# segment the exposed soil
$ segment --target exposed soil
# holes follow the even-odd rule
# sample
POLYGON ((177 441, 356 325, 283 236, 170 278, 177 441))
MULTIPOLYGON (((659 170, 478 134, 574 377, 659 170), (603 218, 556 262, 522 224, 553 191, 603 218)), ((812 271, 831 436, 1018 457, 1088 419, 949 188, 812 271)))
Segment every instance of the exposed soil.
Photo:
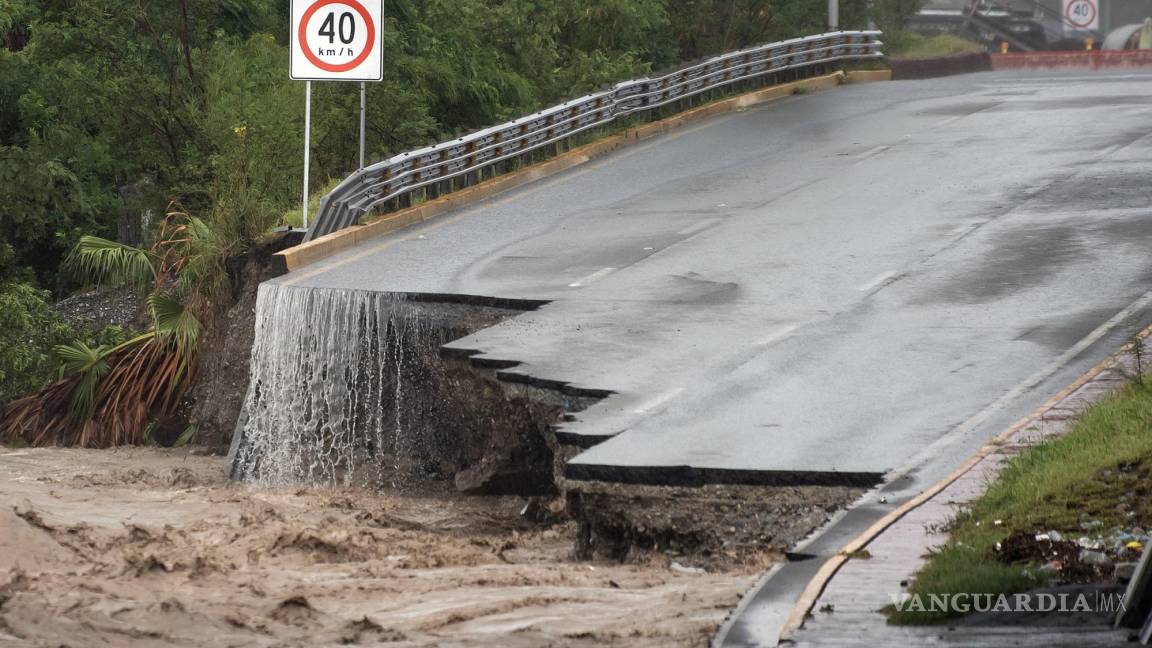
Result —
POLYGON ((581 522, 576 541, 577 556, 626 560, 638 554, 655 551, 712 569, 740 569, 762 564, 787 550, 861 495, 863 489, 825 486, 774 487, 727 485, 706 485, 699 487, 645 486, 563 480, 568 513, 581 522))
POLYGON ((510 497, 462 497, 447 483, 419 495, 342 490, 286 492, 254 490, 225 480, 223 460, 189 451, 135 448, 110 451, 0 448, 0 639, 36 646, 304 646, 382 643, 399 646, 702 646, 775 555, 770 552, 747 552, 724 571, 703 570, 689 558, 660 551, 631 552, 628 562, 577 560, 571 556, 577 526, 556 513, 558 502, 510 497))
POLYGON ((201 378, 189 394, 188 419, 198 430, 196 442, 226 450, 241 410, 248 386, 250 373, 249 362, 255 333, 254 328, 256 296, 259 283, 278 274, 271 264, 273 254, 298 243, 300 234, 276 234, 242 256, 228 261, 229 294, 227 299, 222 298, 206 327, 202 340, 200 362, 201 378))

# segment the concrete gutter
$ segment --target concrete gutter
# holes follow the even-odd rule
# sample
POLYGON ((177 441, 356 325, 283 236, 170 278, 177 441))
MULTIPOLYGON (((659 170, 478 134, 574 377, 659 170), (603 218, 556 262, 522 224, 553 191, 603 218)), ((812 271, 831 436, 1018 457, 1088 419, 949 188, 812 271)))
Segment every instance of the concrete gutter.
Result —
POLYGON ((369 221, 318 238, 275 254, 272 260, 273 270, 281 274, 294 271, 367 241, 428 220, 451 210, 476 204, 508 191, 581 165, 621 148, 661 134, 691 122, 792 96, 800 88, 807 90, 821 90, 834 88, 844 83, 886 81, 892 79, 890 70, 861 70, 849 72, 838 71, 831 74, 777 85, 718 101, 584 145, 541 163, 485 181, 478 185, 460 190, 434 200, 387 214, 369 221))

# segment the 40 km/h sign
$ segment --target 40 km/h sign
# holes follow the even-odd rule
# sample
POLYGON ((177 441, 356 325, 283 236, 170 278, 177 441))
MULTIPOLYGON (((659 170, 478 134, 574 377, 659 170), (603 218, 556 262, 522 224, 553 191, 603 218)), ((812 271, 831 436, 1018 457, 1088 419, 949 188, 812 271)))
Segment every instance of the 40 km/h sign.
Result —
POLYGON ((380 33, 383 0, 292 0, 292 23, 291 78, 300 80, 379 81, 382 77, 382 57, 380 33))
POLYGON ((1065 31, 1097 31, 1099 27, 1099 21, 1098 0, 1064 0, 1064 9, 1063 14, 1065 31))

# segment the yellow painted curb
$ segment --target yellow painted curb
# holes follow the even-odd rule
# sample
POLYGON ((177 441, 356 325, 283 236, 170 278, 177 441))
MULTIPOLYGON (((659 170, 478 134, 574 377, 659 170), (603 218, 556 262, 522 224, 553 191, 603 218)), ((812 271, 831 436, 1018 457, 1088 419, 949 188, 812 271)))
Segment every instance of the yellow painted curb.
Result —
MULTIPOLYGON (((860 551, 890 526, 943 490, 974 467, 984 458, 994 452, 1014 435, 1085 384, 1116 363, 1121 355, 1129 350, 1133 344, 1129 343, 1090 369, 1035 410, 1015 423, 984 446, 957 469, 912 499, 887 514, 849 542, 834 556, 826 561, 809 582, 789 614, 780 634, 781 641, 791 639, 796 631, 800 628, 829 581, 847 561, 850 555, 860 551)), ((1137 338, 1144 339, 1152 334, 1152 325, 1137 334, 1137 338)))
POLYGON ((848 81, 854 83, 866 82, 889 81, 892 79, 892 72, 887 68, 882 70, 856 70, 847 73, 848 81))
POLYGON ((846 82, 886 80, 892 75, 886 71, 856 71, 849 73, 838 71, 831 74, 773 86, 708 104, 579 147, 551 159, 514 172, 498 176, 475 186, 459 190, 429 202, 386 214, 362 224, 352 226, 277 253, 281 269, 290 272, 334 255, 370 239, 386 235, 437 216, 453 209, 476 204, 496 195, 583 164, 617 149, 664 133, 690 122, 791 96, 800 88, 807 90, 830 89, 846 82), (881 78, 873 72, 884 72, 888 77, 881 78))

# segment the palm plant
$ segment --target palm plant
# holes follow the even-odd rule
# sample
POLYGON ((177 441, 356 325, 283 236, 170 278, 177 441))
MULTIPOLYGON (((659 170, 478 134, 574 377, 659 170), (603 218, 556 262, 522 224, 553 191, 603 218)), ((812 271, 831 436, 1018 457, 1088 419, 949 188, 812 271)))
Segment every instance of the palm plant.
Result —
POLYGON ((93 284, 128 286, 147 291, 152 327, 119 345, 91 347, 81 342, 55 347, 54 352, 60 363, 59 379, 47 387, 12 402, 0 410, 0 440, 19 439, 31 445, 72 445, 84 447, 106 447, 144 442, 150 423, 173 417, 196 378, 199 340, 212 298, 225 284, 224 260, 233 248, 206 224, 172 205, 160 225, 153 245, 146 250, 91 236, 82 237, 65 264, 73 274, 93 284))

